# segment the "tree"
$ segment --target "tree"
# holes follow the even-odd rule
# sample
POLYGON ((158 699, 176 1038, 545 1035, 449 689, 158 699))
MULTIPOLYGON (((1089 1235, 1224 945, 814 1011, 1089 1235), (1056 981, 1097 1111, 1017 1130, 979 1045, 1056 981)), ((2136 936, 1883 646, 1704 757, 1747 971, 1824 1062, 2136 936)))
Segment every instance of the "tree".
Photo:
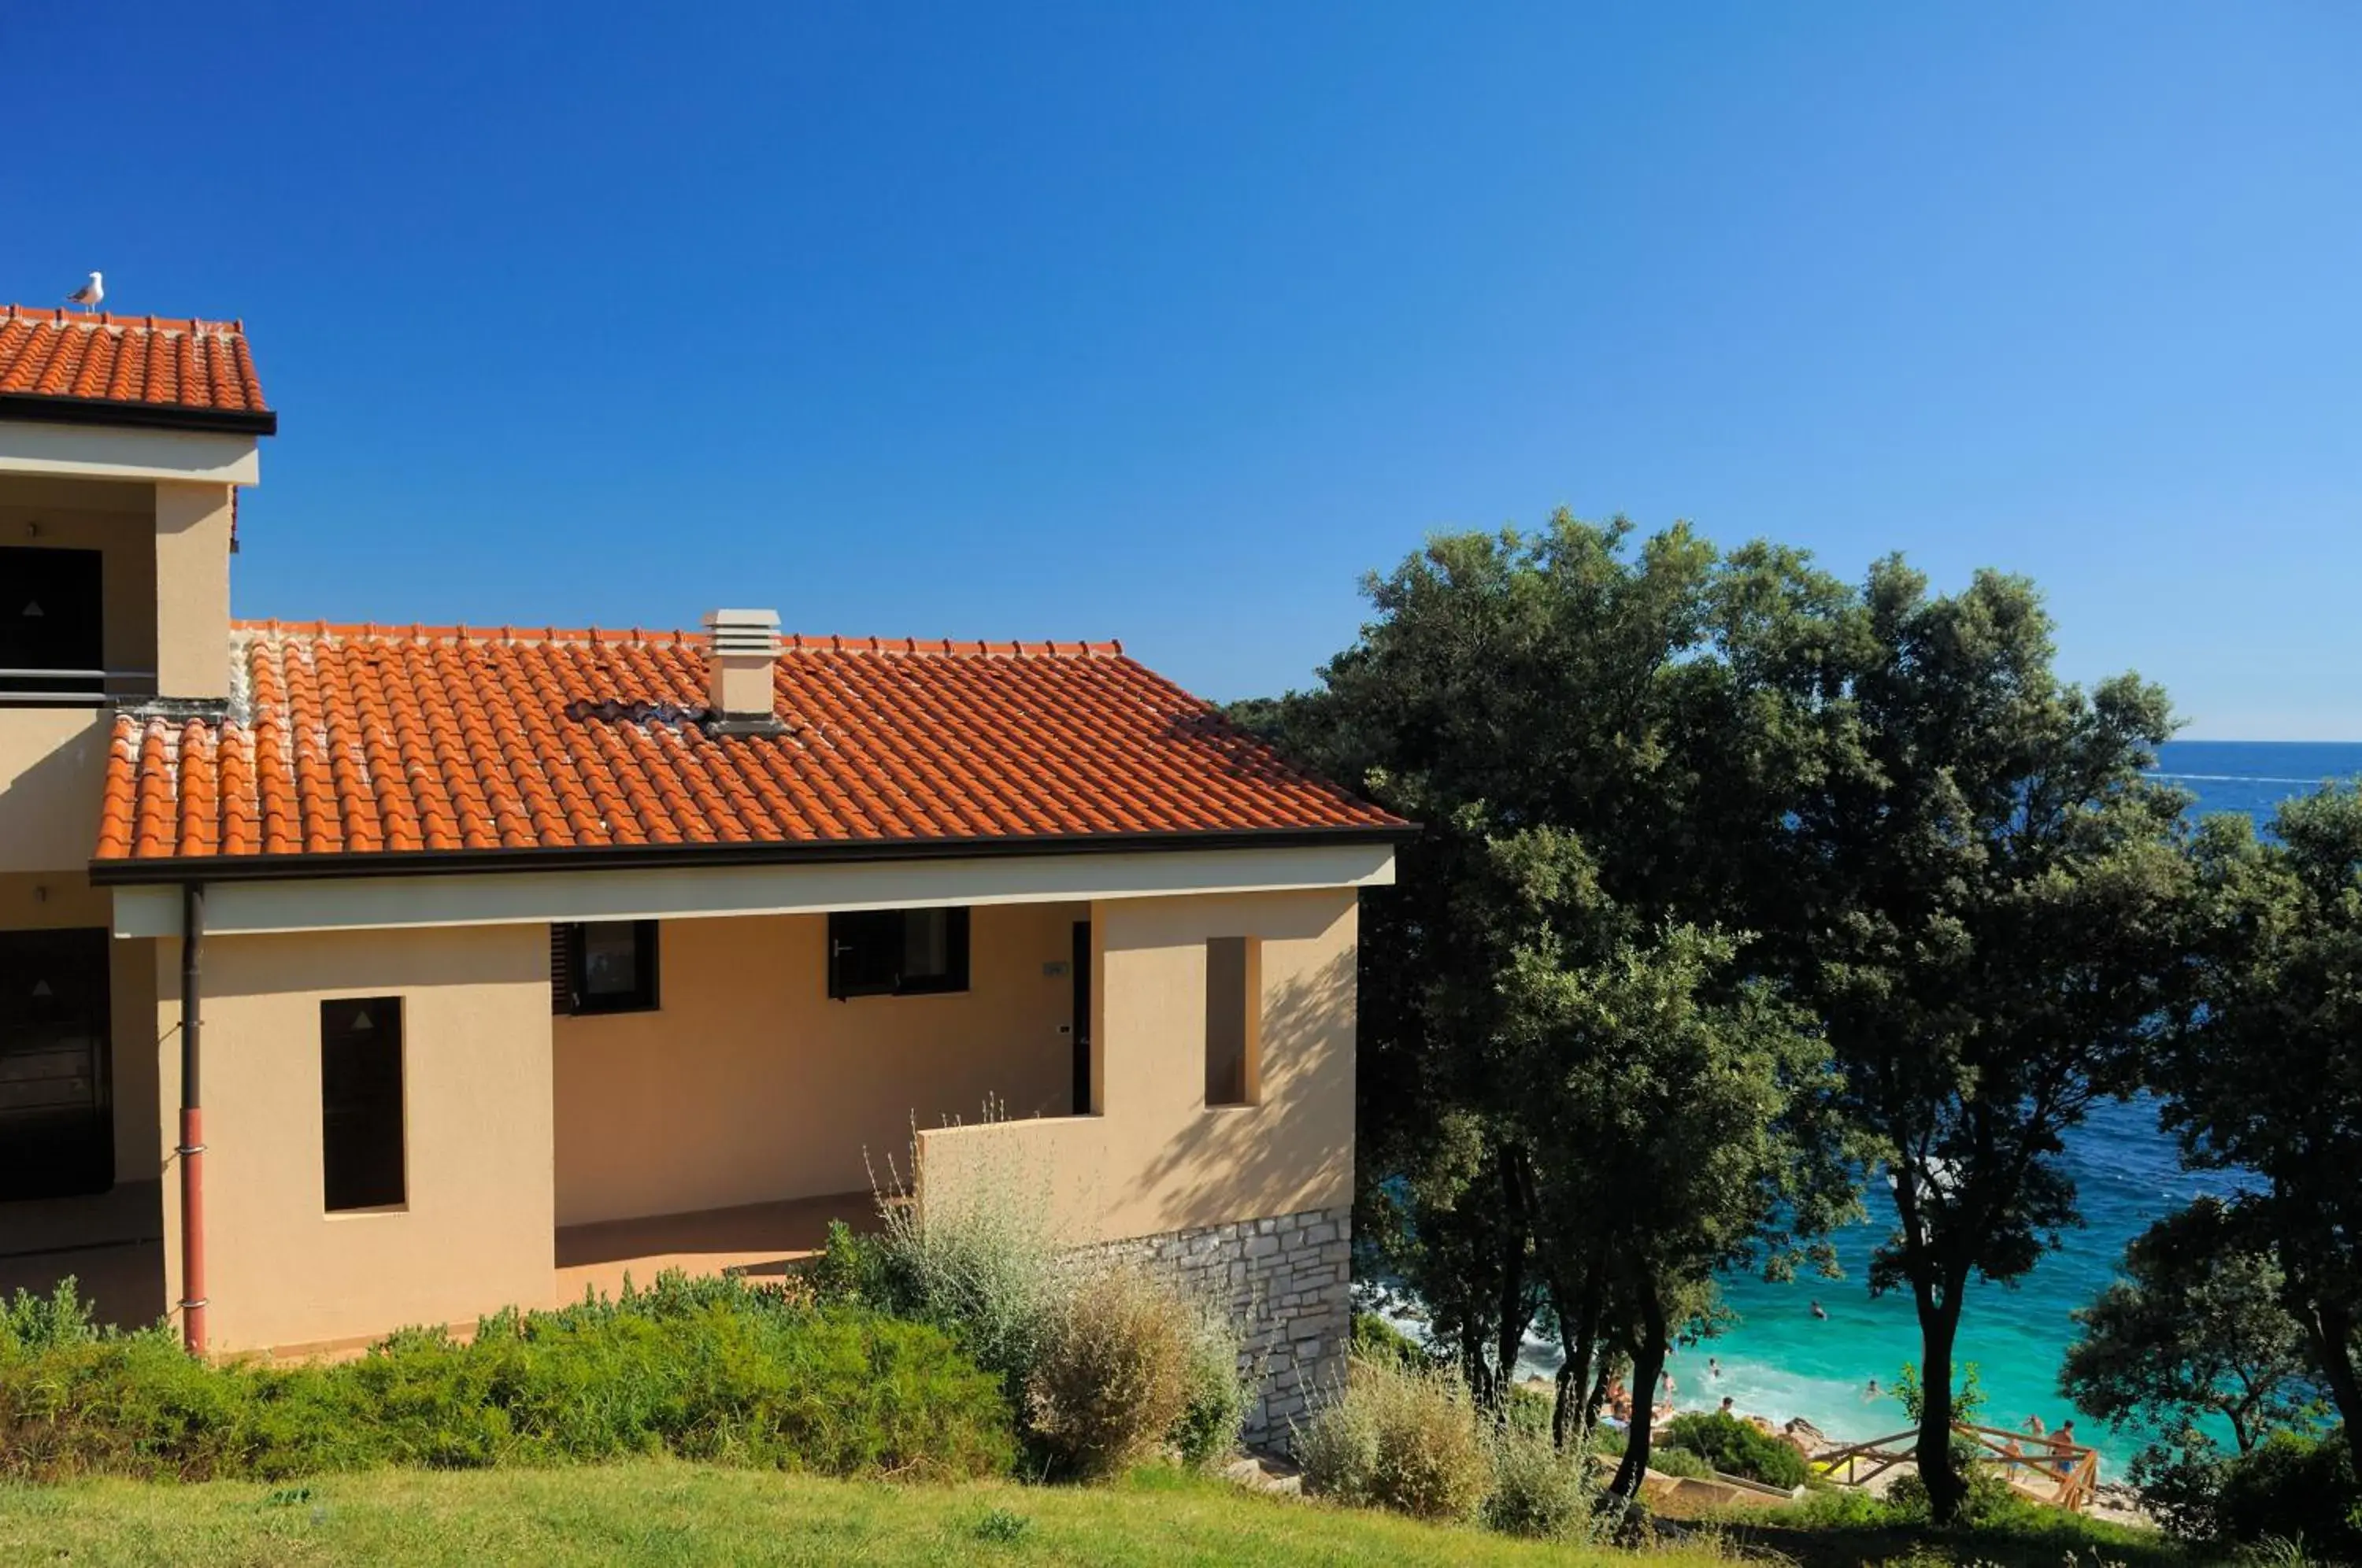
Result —
POLYGON ((2227 1218, 2278 1261, 2281 1300, 2297 1323, 2348 1433, 2362 1432, 2362 1373, 2357 1364, 2357 1313, 2362 1313, 2362 787, 2327 788, 2279 808, 2270 841, 2258 839, 2245 817, 2210 817, 2191 848, 2202 898, 2191 941, 2198 979, 2160 1077, 2167 1121, 2191 1165, 2235 1173, 2227 1218))
MULTIPOLYGON (((1628 526, 1589 527, 1561 513, 1541 535, 1449 535, 1366 587, 1376 613, 1356 643, 1323 668, 1321 689, 1231 711, 1316 769, 1361 787, 1426 830, 1401 852, 1397 887, 1369 896, 1363 915, 1360 1231, 1419 1291, 1480 1393, 1508 1379, 1528 1327, 1547 1321, 1568 1351, 1556 1425, 1563 1436, 1593 1413, 1609 1360, 1661 1364, 1669 1339, 1712 1326, 1712 1270, 1745 1256, 1785 1267, 1803 1230, 1827 1218, 1822 1195, 1789 1189, 1804 1126, 1763 1119, 1827 1054, 1765 982, 1750 982, 1734 913, 1743 877, 1762 872, 1816 735, 1788 720, 1813 708, 1780 686, 1821 669, 1799 627, 1846 593, 1792 553, 1756 547, 1723 560, 1683 527, 1630 547, 1628 526), (1748 1176, 1682 1204, 1700 1175, 1748 1176), (1724 656, 1744 627, 1749 664, 1724 656)), ((1850 1194, 1841 1160, 1822 1159, 1839 1198, 1850 1194)))
POLYGON ((2277 1261, 2220 1200, 2206 1198, 2158 1220, 2128 1244, 2120 1278, 2073 1315, 2080 1330, 2063 1362, 2059 1390, 2083 1412, 2120 1431, 2140 1424, 2177 1437, 2209 1415, 2227 1422, 2237 1452, 2247 1453, 2268 1429, 2308 1424, 2316 1399, 2308 1350, 2300 1326, 2281 1304, 2285 1280, 2277 1261))
POLYGON ((1844 1079, 1833 1106, 1867 1141, 1892 1193, 1895 1227, 1873 1257, 1871 1288, 1909 1290, 1921 1330, 1924 1400, 1915 1454, 1937 1518, 1948 1520, 1967 1495, 1949 1452, 1954 1348, 1970 1277, 2019 1279, 2079 1217, 2074 1186, 2058 1161, 2062 1138, 2098 1097, 2126 1094, 2140 1082, 2173 984, 2187 879, 2175 833, 2182 798, 2142 778, 2172 726, 2165 693, 2127 675, 2084 692, 2055 676, 2050 623, 2030 583, 1985 571, 1957 597, 1930 597, 1925 578, 1892 558, 1873 567, 1859 610, 1834 637, 1843 696, 1825 708, 1827 776, 1797 811, 1786 874, 1758 888, 1772 900, 1758 917, 1795 989, 1822 1019, 1844 1079))

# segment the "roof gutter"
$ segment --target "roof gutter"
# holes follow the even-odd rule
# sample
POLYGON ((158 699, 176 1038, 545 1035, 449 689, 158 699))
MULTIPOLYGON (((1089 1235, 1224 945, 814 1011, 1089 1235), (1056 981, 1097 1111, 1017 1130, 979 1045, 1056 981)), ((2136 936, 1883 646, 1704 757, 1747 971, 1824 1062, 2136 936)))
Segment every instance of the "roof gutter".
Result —
POLYGON ((518 872, 567 872, 891 862, 1121 853, 1301 848, 1341 844, 1403 843, 1419 836, 1421 825, 1408 823, 1331 827, 876 840, 823 840, 487 850, 434 850, 329 854, 190 856, 93 860, 88 874, 95 886, 428 876, 518 872))
POLYGON ((275 411, 197 408, 173 403, 158 403, 25 393, 0 393, 0 419, 69 425, 92 425, 269 436, 277 433, 278 418, 275 411))

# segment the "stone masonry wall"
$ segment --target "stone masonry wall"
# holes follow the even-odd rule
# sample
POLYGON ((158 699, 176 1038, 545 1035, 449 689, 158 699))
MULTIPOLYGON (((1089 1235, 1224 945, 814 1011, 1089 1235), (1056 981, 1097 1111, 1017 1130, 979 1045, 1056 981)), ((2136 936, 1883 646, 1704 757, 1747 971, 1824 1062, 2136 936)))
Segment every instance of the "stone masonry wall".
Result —
POLYGON ((1112 1242, 1095 1250, 1175 1279, 1187 1293, 1225 1305, 1242 1329, 1242 1374, 1256 1380, 1242 1434, 1250 1445, 1286 1449, 1292 1422, 1341 1387, 1350 1337, 1350 1208, 1270 1217, 1112 1242))

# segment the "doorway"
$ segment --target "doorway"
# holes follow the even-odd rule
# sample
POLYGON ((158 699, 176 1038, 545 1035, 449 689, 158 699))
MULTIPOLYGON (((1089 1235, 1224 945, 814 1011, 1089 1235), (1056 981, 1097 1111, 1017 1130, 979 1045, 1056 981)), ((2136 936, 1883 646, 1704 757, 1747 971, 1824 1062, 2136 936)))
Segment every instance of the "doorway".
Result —
POLYGON ((0 1201, 100 1193, 113 1186, 114 1160, 109 1057, 108 933, 103 930, 0 931, 0 1201))
POLYGON ((1074 922, 1071 957, 1073 1067, 1072 1115, 1091 1115, 1091 922, 1074 922))

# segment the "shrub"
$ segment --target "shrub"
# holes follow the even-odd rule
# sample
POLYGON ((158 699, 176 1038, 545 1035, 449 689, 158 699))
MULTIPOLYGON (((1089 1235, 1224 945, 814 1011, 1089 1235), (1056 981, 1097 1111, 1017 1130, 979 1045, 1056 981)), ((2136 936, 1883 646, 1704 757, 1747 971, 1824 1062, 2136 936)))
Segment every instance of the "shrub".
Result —
POLYGON ((1308 1490, 1351 1503, 1373 1505, 1426 1518, 1464 1519, 1474 1516, 1487 1494, 1491 1467, 1486 1441, 1478 1434, 1475 1413, 1456 1377, 1445 1370, 1416 1370, 1358 1361, 1351 1363, 1347 1388, 1294 1433, 1308 1490))
POLYGON ((1712 1468, 1705 1460, 1692 1451, 1670 1444, 1651 1441, 1649 1467, 1661 1474, 1680 1478, 1705 1478, 1711 1475, 1712 1468))
POLYGON ((1534 1434, 1513 1427, 1496 1435, 1493 1444, 1491 1487, 1482 1510, 1485 1522, 1492 1529, 1508 1534, 1552 1540, 1585 1539, 1600 1488, 1587 1455, 1579 1450, 1560 1451, 1545 1434, 1534 1434))
POLYGON ((1011 1415, 996 1378, 975 1366, 940 1331, 852 1308, 813 1309, 732 1281, 666 1275, 654 1289, 550 1311, 485 1318, 474 1341, 462 1345, 437 1330, 398 1332, 355 1363, 281 1368, 197 1362, 162 1331, 23 1333, 18 1311, 0 1349, 0 1475, 43 1480, 86 1474, 270 1479, 384 1463, 462 1467, 598 1460, 646 1452, 845 1475, 905 1472, 967 1477, 1005 1472, 1014 1456, 1011 1415))
POLYGON ((1434 1364, 1435 1358, 1407 1333, 1376 1312, 1358 1309, 1352 1313, 1350 1354, 1361 1360, 1410 1369, 1434 1364))
POLYGON ((1666 1444, 1696 1452, 1715 1470, 1783 1488, 1793 1488, 1804 1484, 1809 1468, 1803 1455, 1794 1446, 1732 1416, 1719 1412, 1679 1416, 1669 1425, 1666 1444))
POLYGON ((978 1364, 1003 1376, 1012 1400, 1022 1397, 1070 1267, 1054 1235, 1046 1185, 1038 1176, 1013 1164, 966 1185, 958 1200, 931 1203, 923 1220, 912 1191, 899 1186, 879 1190, 880 1232, 869 1239, 833 1233, 817 1268, 815 1282, 841 1290, 849 1283, 872 1306, 937 1325, 955 1334, 978 1364))
POLYGON ((1168 1434, 1168 1441, 1189 1467, 1205 1468, 1228 1458, 1237 1448, 1251 1394, 1250 1377, 1242 1371, 1242 1349, 1238 1328, 1229 1315, 1211 1302, 1199 1302, 1193 1309, 1186 1369, 1187 1398, 1182 1415, 1168 1434))
MULTIPOLYGON (((2043 1506, 2021 1498, 1997 1467, 1983 1463, 1963 1463, 1959 1470, 1968 1489, 1954 1523, 1969 1527, 2002 1524, 2043 1506)), ((1884 1499, 1897 1518, 1924 1524, 1931 1516, 1931 1504, 1924 1479, 1915 1472, 1897 1475, 1888 1488, 1884 1499)))
POLYGON ((1116 1266, 1084 1276, 1045 1323, 1026 1389, 1026 1407, 1032 1430, 1060 1472, 1097 1478, 1119 1473, 1155 1452, 1182 1420, 1190 1402, 1190 1346, 1196 1329, 1189 1309, 1173 1293, 1134 1268, 1116 1266))
POLYGON ((2362 1560, 2362 1494, 2343 1429, 2319 1440, 2287 1431, 2275 1431, 2250 1452, 2230 1461, 2224 1468, 2208 1533, 2220 1541, 2258 1542, 2270 1536, 2301 1540, 2308 1552, 2332 1561, 2362 1560))

